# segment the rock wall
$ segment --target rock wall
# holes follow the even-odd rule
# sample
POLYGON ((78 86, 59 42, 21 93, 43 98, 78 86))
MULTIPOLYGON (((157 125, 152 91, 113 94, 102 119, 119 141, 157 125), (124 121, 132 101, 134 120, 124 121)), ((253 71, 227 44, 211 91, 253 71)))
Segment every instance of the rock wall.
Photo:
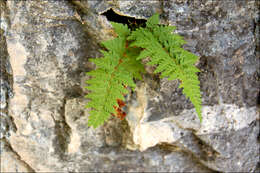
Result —
POLYGON ((213 1, 209 0, 201 1, 178 0, 160 1, 51 1, 26 1, 0 0, 0 36, 1 90, 0 94, 1 126, 0 130, 1 150, 1 172, 40 172, 118 171, 211 172, 252 172, 260 170, 259 153, 260 142, 259 135, 259 106, 257 102, 260 84, 259 39, 257 1, 213 1), (150 75, 145 75, 145 82, 139 82, 135 92, 127 97, 127 119, 122 121, 113 117, 101 127, 94 129, 87 127, 88 113, 84 106, 87 101, 83 96, 88 93, 85 89, 86 72, 94 68, 87 58, 100 56, 98 42, 111 38, 111 26, 103 13, 110 9, 120 15, 142 19, 146 19, 156 12, 161 13, 161 22, 177 26, 177 32, 187 40, 186 48, 200 57, 197 67, 201 70, 199 74, 203 104, 203 122, 200 124, 192 105, 182 94, 177 81, 169 81, 150 75))

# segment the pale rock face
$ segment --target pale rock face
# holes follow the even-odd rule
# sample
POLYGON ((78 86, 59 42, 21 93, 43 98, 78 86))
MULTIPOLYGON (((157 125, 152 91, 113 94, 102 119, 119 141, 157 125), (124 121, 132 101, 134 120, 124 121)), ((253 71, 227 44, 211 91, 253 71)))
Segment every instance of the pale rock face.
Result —
POLYGON ((84 172, 89 171, 124 172, 128 171, 139 172, 252 172, 258 170, 259 158, 259 111, 256 104, 259 82, 256 78, 259 73, 259 60, 257 56, 257 16, 256 1, 228 1, 224 3, 217 1, 199 1, 189 2, 185 0, 155 1, 18 1, 8 0, 7 2, 0 1, 0 63, 1 67, 0 86, 0 113, 1 171, 12 172, 84 172), (100 56, 98 42, 112 37, 110 24, 102 13, 111 8, 120 15, 145 19, 157 11, 161 13, 162 22, 177 26, 176 32, 182 35, 188 42, 185 48, 198 55, 200 59, 196 65, 201 71, 199 75, 203 105, 203 120, 201 124, 193 107, 178 88, 179 82, 160 79, 149 74, 144 77, 144 82, 138 82, 135 92, 127 96, 125 111, 128 117, 122 121, 113 117, 101 127, 95 129, 87 127, 88 111, 85 107, 87 101, 84 97, 88 92, 85 88, 86 72, 95 68, 87 59, 100 56))
POLYGON ((7 49, 10 57, 10 62, 12 65, 14 75, 15 74, 17 74, 17 76, 15 77, 19 78, 19 76, 25 76, 26 70, 25 72, 24 66, 26 62, 26 57, 27 59, 28 54, 25 49, 21 43, 13 43, 13 40, 8 40, 7 47, 8 45, 7 49), (19 61, 17 60, 18 58, 19 60, 19 61))
POLYGON ((1 161, 1 166, 0 171, 3 172, 33 172, 35 171, 31 169, 16 153, 12 152, 12 151, 8 145, 5 141, 1 141, 1 145, 2 149, 4 149, 1 153, 0 157, 1 161))
POLYGON ((147 100, 157 100, 154 98, 149 98, 149 95, 144 84, 141 87, 137 89, 137 102, 133 103, 129 108, 128 116, 127 117, 128 123, 133 134, 133 139, 134 143, 138 146, 141 151, 143 151, 158 144, 165 143, 173 144, 173 143, 178 141, 181 137, 185 136, 187 129, 193 129, 196 135, 204 135, 209 134, 220 133, 223 131, 237 131, 247 127, 253 122, 255 122, 259 117, 256 107, 246 108, 240 108, 236 105, 224 104, 213 106, 204 106, 202 110, 203 121, 200 123, 194 109, 182 111, 178 117, 174 116, 169 117, 161 119, 158 121, 148 121, 151 116, 151 111, 147 105, 147 100))

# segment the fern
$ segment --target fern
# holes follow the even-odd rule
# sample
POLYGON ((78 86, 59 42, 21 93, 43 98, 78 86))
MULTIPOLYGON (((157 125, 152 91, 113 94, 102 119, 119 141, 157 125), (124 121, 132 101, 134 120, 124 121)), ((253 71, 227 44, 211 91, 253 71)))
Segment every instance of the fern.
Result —
POLYGON ((160 73, 160 77, 166 77, 170 80, 175 80, 177 79, 181 81, 180 88, 183 88, 183 92, 190 100, 194 105, 200 120, 202 120, 201 113, 201 97, 198 76, 195 74, 199 71, 194 65, 198 58, 198 57, 180 47, 186 43, 180 35, 170 33, 176 28, 172 26, 159 25, 159 15, 157 14, 149 19, 146 24, 146 28, 140 28, 132 32, 124 25, 112 22, 111 23, 117 35, 115 39, 107 41, 102 43, 106 50, 101 50, 104 56, 103 58, 91 59, 89 60, 96 64, 96 69, 86 74, 93 78, 85 82, 89 85, 86 88, 91 92, 85 97, 91 99, 85 107, 91 108, 88 125, 95 128, 102 124, 113 114, 115 114, 115 108, 120 106, 118 104, 118 100, 124 100, 124 96, 130 91, 125 86, 129 86, 133 91, 135 87, 134 79, 142 79, 141 74, 145 72, 143 64, 141 63, 142 59, 149 57, 148 65, 155 65, 156 69, 153 73, 160 73))
POLYGON ((138 60, 150 57, 148 65, 157 65, 156 69, 153 73, 161 73, 161 77, 168 77, 168 80, 174 80, 178 79, 181 81, 180 88, 183 88, 183 92, 190 100, 193 104, 199 117, 200 121, 202 121, 201 112, 201 100, 200 89, 199 85, 200 83, 196 74, 199 70, 193 64, 198 60, 197 56, 185 50, 181 47, 185 42, 182 37, 176 34, 171 34, 175 27, 169 26, 159 25, 159 14, 153 16, 148 20, 146 24, 146 28, 141 28, 134 31, 132 33, 127 39, 133 42, 129 46, 135 46, 143 48, 143 50, 137 58, 138 60))
POLYGON ((128 86, 134 89, 135 87, 134 78, 141 78, 140 72, 144 71, 141 63, 136 60, 136 56, 139 54, 140 50, 139 48, 128 48, 126 38, 130 32, 126 26, 120 24, 112 23, 113 26, 118 35, 118 37, 112 40, 107 41, 102 43, 107 50, 107 51, 100 50, 104 56, 103 58, 94 59, 90 59, 90 61, 96 64, 96 69, 86 73, 93 78, 85 82, 89 85, 86 88, 92 92, 85 97, 91 99, 86 106, 87 108, 91 108, 88 122, 89 126, 93 126, 95 128, 104 123, 110 116, 110 115, 115 113, 114 107, 119 106, 116 99, 124 100, 124 95, 128 93, 128 89, 124 86, 128 86))

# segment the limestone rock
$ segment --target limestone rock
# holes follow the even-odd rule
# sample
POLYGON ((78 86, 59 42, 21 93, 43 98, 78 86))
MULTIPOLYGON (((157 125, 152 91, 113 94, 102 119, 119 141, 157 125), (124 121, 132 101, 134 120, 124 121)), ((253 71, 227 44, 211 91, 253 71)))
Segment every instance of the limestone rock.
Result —
POLYGON ((12 150, 8 145, 6 141, 2 140, 0 141, 1 147, 1 151, 2 151, 0 156, 1 162, 1 172, 34 172, 34 170, 28 165, 14 152, 12 150))
POLYGON ((5 11, 5 5, 3 1, 0 1, 0 31, 0 139, 7 138, 10 136, 10 132, 16 130, 14 124, 12 120, 12 117, 7 114, 8 110, 8 99, 13 97, 12 86, 12 71, 11 66, 9 61, 7 48, 5 36, 5 29, 6 31, 8 25, 7 24, 7 15, 5 11))
POLYGON ((80 172, 95 171, 118 172, 123 171, 146 172, 251 172, 256 171, 259 163, 259 112, 256 101, 259 90, 259 59, 256 54, 257 42, 257 1, 202 1, 175 0, 165 1, 63 1, 9 1, 0 1, 0 27, 1 97, 1 121, 0 136, 6 147, 1 147, 2 171, 13 171, 16 166, 18 171, 29 172, 80 172), (87 127, 88 110, 83 107, 87 101, 84 97, 87 92, 84 81, 89 78, 84 73, 94 68, 93 64, 88 62, 88 58, 99 57, 99 42, 112 37, 111 26, 103 13, 112 8, 117 14, 144 19, 148 18, 155 12, 160 12, 163 22, 178 26, 176 32, 184 36, 188 43, 185 48, 198 55, 201 60, 196 64, 201 71, 199 75, 203 104, 203 122, 200 124, 192 105, 178 88, 179 81, 170 81, 147 74, 144 78, 144 82, 138 82, 136 91, 127 96, 126 119, 122 121, 113 117, 101 127, 94 129, 87 127))
POLYGON ((200 76, 203 105, 202 113, 203 119, 202 125, 200 124, 192 105, 184 96, 178 88, 178 82, 164 79, 160 80, 155 88, 150 82, 144 87, 142 92, 137 92, 137 101, 129 105, 128 111, 128 119, 133 135, 135 145, 139 146, 140 151, 156 145, 166 143, 183 148, 192 153, 203 163, 212 169, 220 171, 243 171, 241 172, 253 171, 259 161, 257 149, 259 146, 257 139, 259 127, 259 111, 257 107, 257 100, 259 81, 257 77, 259 70, 260 63, 254 51, 257 43, 254 32, 254 26, 252 23, 256 17, 255 1, 235 3, 231 1, 226 3, 222 3, 215 1, 189 3, 185 1, 163 1, 163 10, 168 15, 169 23, 178 27, 176 32, 184 36, 189 43, 184 47, 200 56, 200 61, 197 65, 201 70, 200 76), (207 153, 200 149, 198 149, 207 146, 207 153), (212 140, 213 135, 218 140, 212 140), (141 103, 138 98, 143 98, 141 103), (240 145, 236 144, 245 141, 240 145))

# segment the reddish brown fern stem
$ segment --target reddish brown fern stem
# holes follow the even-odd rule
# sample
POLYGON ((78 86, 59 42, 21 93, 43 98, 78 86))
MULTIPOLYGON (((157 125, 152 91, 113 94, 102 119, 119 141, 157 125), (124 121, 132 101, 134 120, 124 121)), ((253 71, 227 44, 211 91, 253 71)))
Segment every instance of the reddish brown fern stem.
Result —
MULTIPOLYGON (((125 118, 126 114, 121 108, 124 106, 125 106, 125 104, 123 100, 117 99, 118 107, 114 105, 113 107, 116 111, 116 115, 112 113, 112 115, 116 117, 121 119, 122 121, 125 118)), ((114 71, 115 70, 111 75, 111 77, 109 81, 109 86, 111 86, 111 82, 113 79, 114 75, 117 71, 118 68, 123 62, 122 58, 119 58, 118 64, 114 67, 114 71)), ((126 40, 125 48, 127 49, 128 47, 128 43, 126 40)), ((109 87, 107 90, 108 95, 109 94, 111 90, 109 87)), ((126 57, 126 50, 123 54, 123 57, 126 57)), ((127 87, 125 86, 124 86, 125 88, 127 87)))
POLYGON ((116 111, 116 114, 111 114, 114 116, 122 120, 125 118, 126 114, 121 108, 125 106, 125 102, 119 99, 117 99, 117 104, 118 102, 119 107, 113 106, 116 111))
MULTIPOLYGON (((117 99, 118 107, 117 106, 113 106, 116 111, 116 114, 111 114, 114 116, 122 120, 125 118, 126 114, 122 109, 122 107, 124 107, 126 105, 124 101, 119 99, 117 99)), ((118 67, 123 61, 122 59, 119 59, 119 63, 118 64, 115 68, 117 69, 118 67)), ((127 50, 128 46, 128 41, 126 41, 125 47, 127 50)), ((123 55, 123 57, 127 57, 126 52, 124 52, 123 55)), ((125 88, 128 86, 124 86, 125 88)))
MULTIPOLYGON (((124 101, 119 99, 117 99, 118 107, 117 106, 113 106, 116 111, 116 114, 111 114, 114 116, 122 120, 125 118, 126 114, 122 109, 122 107, 124 107, 126 105, 124 101)), ((115 68, 117 69, 118 67, 123 61, 122 59, 119 59, 119 63, 118 64, 115 68)), ((127 50, 128 46, 128 41, 126 41, 125 47, 127 50)), ((124 52, 123 55, 123 57, 127 57, 126 52, 124 52)), ((125 88, 128 86, 124 86, 125 88)))

